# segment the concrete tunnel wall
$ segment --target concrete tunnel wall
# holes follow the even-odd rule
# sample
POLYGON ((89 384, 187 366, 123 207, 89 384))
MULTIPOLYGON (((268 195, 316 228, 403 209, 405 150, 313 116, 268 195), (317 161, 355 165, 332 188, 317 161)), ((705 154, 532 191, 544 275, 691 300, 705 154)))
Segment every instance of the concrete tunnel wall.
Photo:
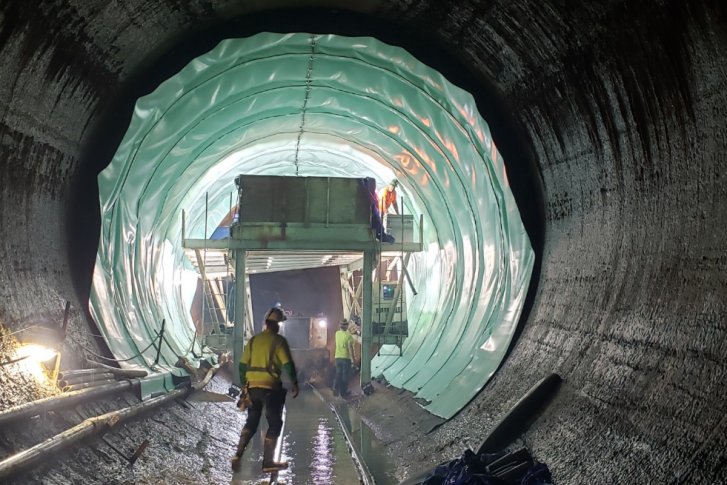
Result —
MULTIPOLYGON (((476 445, 482 435, 545 371, 557 371, 567 380, 555 401, 527 435, 527 445, 553 468, 559 483, 663 481, 670 482, 717 483, 726 479, 727 378, 727 244, 725 240, 726 185, 722 180, 727 159, 727 8, 722 1, 566 2, 558 1, 422 2, 362 2, 359 9, 401 27, 401 36, 424 36, 469 65, 475 78, 489 85, 496 105, 480 107, 507 162, 516 197, 518 175, 517 154, 532 152, 544 194, 545 222, 540 279, 520 337, 500 371, 471 405, 410 454, 423 460, 451 454, 465 444, 476 445)), ((83 156, 104 160, 102 154, 83 149, 92 143, 106 109, 150 60, 190 33, 260 8, 261 2, 147 2, 140 0, 120 4, 88 1, 26 2, 9 0, 0 7, 0 319, 12 329, 28 321, 59 316, 61 299, 83 300, 83 282, 76 273, 84 258, 72 258, 80 241, 66 238, 93 224, 93 213, 65 214, 79 186, 71 187, 83 156)), ((327 1, 319 3, 342 8, 346 2, 327 1)), ((266 7, 290 4, 265 1, 266 7)))

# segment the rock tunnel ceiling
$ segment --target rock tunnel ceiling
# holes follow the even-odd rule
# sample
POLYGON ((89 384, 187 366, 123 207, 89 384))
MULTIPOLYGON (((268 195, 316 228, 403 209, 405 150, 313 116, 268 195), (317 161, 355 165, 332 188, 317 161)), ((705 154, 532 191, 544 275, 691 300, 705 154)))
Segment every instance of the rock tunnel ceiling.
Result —
POLYGON ((211 234, 227 213, 237 174, 375 177, 380 188, 394 176, 402 182, 407 213, 424 214, 424 252, 413 255, 409 267, 418 295, 408 292, 410 330, 400 358, 387 345, 373 362, 372 372, 430 402, 426 409, 442 417, 453 417, 482 387, 498 367, 515 331, 532 272, 534 254, 509 187, 504 165, 485 123, 478 115, 473 98, 404 51, 371 39, 301 33, 297 34, 259 34, 250 38, 224 40, 212 51, 191 61, 184 69, 137 102, 131 124, 111 164, 99 175, 102 231, 90 302, 91 313, 114 353, 126 367, 149 367, 155 356, 154 348, 135 360, 140 350, 149 346, 165 320, 168 339, 161 356, 173 373, 178 356, 190 352, 194 326, 189 313, 199 278, 182 251, 182 209, 187 213, 187 238, 199 239, 211 234))
MULTIPOLYGON (((365 2, 358 7, 372 16, 346 24, 344 13, 317 12, 273 31, 317 31, 387 38, 370 26, 387 21, 409 43, 443 46, 449 56, 471 66, 470 76, 489 83, 492 104, 477 102, 506 161, 516 198, 538 190, 518 188, 517 156, 531 150, 544 191, 546 231, 542 244, 532 241, 543 262, 535 267, 540 286, 526 310, 522 335, 486 391, 421 444, 405 436, 399 454, 411 463, 457 453, 447 443, 476 440, 544 371, 559 371, 566 379, 559 395, 526 436, 535 456, 549 463, 561 483, 656 481, 704 483, 724 483, 725 420, 726 328, 725 157, 727 142, 727 15, 723 1, 559 1, 365 2)), ((61 298, 76 300, 70 278, 82 263, 67 257, 65 233, 87 235, 96 222, 84 212, 64 213, 73 196, 94 190, 96 172, 82 191, 70 184, 81 166, 82 146, 91 146, 102 119, 126 127, 131 113, 101 116, 134 75, 193 32, 236 18, 226 37, 254 34, 265 23, 247 13, 255 8, 244 2, 151 3, 138 0, 122 4, 73 1, 44 2, 5 1, 0 8, 0 149, 2 257, 0 261, 0 316, 12 329, 33 318, 58 318, 61 298)), ((83 151, 84 159, 109 160, 118 140, 102 152, 83 151)), ((91 237, 71 239, 72 249, 89 246, 91 237)), ((441 70, 423 54, 406 45, 414 55, 441 70)), ((520 204, 526 226, 531 215, 520 204)))

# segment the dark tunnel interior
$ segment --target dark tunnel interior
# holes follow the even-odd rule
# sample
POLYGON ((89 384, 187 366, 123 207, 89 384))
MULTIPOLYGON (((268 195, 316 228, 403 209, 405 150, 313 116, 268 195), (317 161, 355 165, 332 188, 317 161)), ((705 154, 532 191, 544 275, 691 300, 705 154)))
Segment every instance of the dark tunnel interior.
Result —
MULTIPOLYGON (((727 316, 727 186, 724 182, 727 152, 727 4, 719 0, 602 0, 587 2, 568 0, 362 1, 352 7, 347 1, 124 1, 80 0, 32 1, 6 0, 0 7, 0 323, 12 331, 32 322, 60 319, 65 299, 74 307, 69 331, 90 340, 96 331, 86 324, 87 304, 99 233, 97 174, 109 163, 129 123, 136 100, 223 39, 264 32, 320 32, 372 37, 403 48, 473 95, 506 162, 509 181, 536 255, 536 266, 516 338, 504 363, 480 394, 459 414, 428 435, 402 433, 388 450, 403 474, 459 454, 464 446, 474 446, 508 409, 547 372, 557 372, 565 379, 557 396, 522 439, 535 457, 549 464, 558 483, 724 483, 727 479, 727 316)), ((88 483, 103 483, 80 465, 65 464, 88 483)), ((42 468, 32 479, 46 484, 42 468)))

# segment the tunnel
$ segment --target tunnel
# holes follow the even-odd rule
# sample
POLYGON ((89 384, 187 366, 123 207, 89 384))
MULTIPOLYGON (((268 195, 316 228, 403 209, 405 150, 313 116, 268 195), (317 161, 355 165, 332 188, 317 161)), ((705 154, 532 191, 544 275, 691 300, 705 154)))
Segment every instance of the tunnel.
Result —
MULTIPOLYGON (((719 1, 578 2, 566 1, 381 1, 227 2, 23 2, 11 0, 0 6, 2 213, 2 253, 0 321, 7 334, 63 318, 64 302, 70 302, 62 359, 70 366, 89 348, 107 356, 109 349, 94 321, 92 277, 103 230, 98 177, 114 158, 134 117, 136 103, 225 40, 303 33, 367 39, 404 51, 471 96, 499 152, 535 260, 515 328, 492 379, 470 384, 474 392, 434 430, 402 422, 378 433, 401 479, 474 447, 533 385, 551 371, 564 378, 557 394, 521 438, 533 455, 552 469, 555 483, 721 483, 727 479, 725 399, 725 267, 723 170, 727 145, 727 8, 719 1)), ((90 483, 109 483, 114 460, 92 444, 82 444, 18 478, 16 483, 63 483, 64 475, 90 483)), ((79 420, 65 416, 40 416, 25 435, 14 428, 3 431, 4 455, 24 449, 79 420)), ((214 470, 197 481, 224 480, 223 466, 187 453, 201 444, 180 431, 180 444, 166 447, 164 454, 191 477, 201 468, 214 470)), ((42 396, 7 378, 0 409, 42 396)), ((135 423, 138 432, 169 424, 166 408, 135 423)), ((207 420, 231 420, 216 410, 196 421, 194 434, 207 434, 207 420)), ((389 408, 403 417, 417 399, 412 395, 389 408)), ((77 412, 83 418, 113 406, 104 401, 77 412)), ((162 451, 148 452, 163 464, 162 451)))

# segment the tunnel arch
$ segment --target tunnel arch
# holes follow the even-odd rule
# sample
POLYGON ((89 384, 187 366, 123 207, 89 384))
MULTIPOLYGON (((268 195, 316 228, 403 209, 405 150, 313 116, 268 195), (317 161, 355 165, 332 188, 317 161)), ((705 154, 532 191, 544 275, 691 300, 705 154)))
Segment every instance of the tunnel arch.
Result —
POLYGON ((402 50, 368 38, 312 34, 260 34, 249 38, 224 40, 137 102, 131 124, 110 165, 99 176, 102 216, 102 230, 90 302, 91 313, 118 359, 133 359, 123 364, 149 366, 148 359, 133 357, 152 340, 165 320, 168 345, 161 350, 162 363, 171 365, 191 347, 194 324, 189 315, 193 295, 183 288, 197 286, 181 246, 181 210, 187 210, 187 237, 200 239, 215 230, 238 173, 297 176, 343 175, 376 178, 381 187, 395 175, 405 188, 407 211, 424 215, 424 253, 414 255, 412 274, 419 295, 409 294, 411 333, 400 358, 374 358, 374 373, 430 402, 426 409, 443 417, 451 417, 477 393, 498 367, 515 331, 533 267, 533 253, 508 185, 504 165, 485 123, 478 115, 472 97, 402 50), (214 219, 205 215, 206 192, 214 219))
POLYGON ((536 165, 531 146, 522 124, 505 104, 501 92, 488 78, 468 64, 466 57, 451 46, 409 28, 406 22, 372 12, 369 5, 356 9, 321 7, 312 2, 307 7, 287 8, 284 4, 278 9, 273 2, 268 8, 251 10, 233 18, 211 20, 199 29, 175 36, 157 48, 148 52, 136 68, 127 74, 115 95, 105 100, 81 151, 78 169, 74 172, 66 214, 68 229, 66 233, 73 286, 81 301, 88 300, 98 240, 100 215, 98 211, 97 176, 110 162, 128 127, 136 100, 154 91, 160 84, 180 71, 189 61, 208 52, 225 39, 247 37, 263 32, 284 33, 295 32, 322 32, 350 37, 371 37, 390 45, 403 48, 415 58, 442 75, 450 82, 473 96, 479 113, 486 121, 508 170, 510 187, 515 198, 525 227, 536 255, 532 281, 522 314, 526 318, 536 293, 545 229, 545 209, 541 175, 536 165))

